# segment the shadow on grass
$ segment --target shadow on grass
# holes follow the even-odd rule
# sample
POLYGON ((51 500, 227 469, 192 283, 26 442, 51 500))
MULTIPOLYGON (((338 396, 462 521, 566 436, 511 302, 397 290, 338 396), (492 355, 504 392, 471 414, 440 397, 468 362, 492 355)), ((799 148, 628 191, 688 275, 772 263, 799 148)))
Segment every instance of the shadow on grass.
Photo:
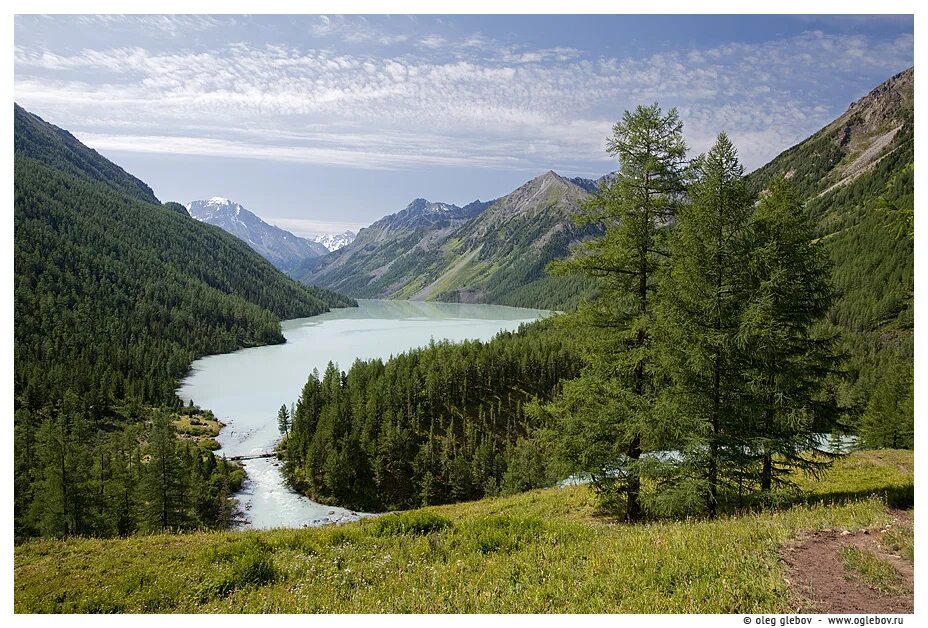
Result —
POLYGON ((828 496, 834 499, 834 503, 841 503, 849 501, 858 500, 864 497, 876 495, 882 498, 889 507, 904 510, 914 508, 914 483, 909 484, 887 488, 879 491, 861 492, 854 493, 850 492, 835 494, 828 496))
MULTIPOLYGON (((875 498, 880 499, 890 508, 906 510, 914 508, 914 483, 909 483, 878 488, 857 490, 805 492, 798 489, 759 493, 739 498, 737 495, 727 495, 719 502, 718 513, 720 517, 745 515, 779 510, 783 511, 799 506, 821 505, 825 506, 846 504, 875 498)), ((625 523, 625 513, 622 506, 612 508, 602 507, 593 512, 591 518, 595 522, 605 524, 614 524, 625 523)), ((668 522, 681 519, 679 517, 646 516, 639 523, 668 522)), ((709 519, 703 511, 684 518, 709 519)))
POLYGON ((736 514, 760 511, 781 510, 803 505, 838 505, 875 498, 882 500, 889 508, 908 509, 914 507, 914 483, 904 484, 872 489, 819 492, 783 491, 754 495, 740 503, 728 502, 721 511, 727 514, 736 514))

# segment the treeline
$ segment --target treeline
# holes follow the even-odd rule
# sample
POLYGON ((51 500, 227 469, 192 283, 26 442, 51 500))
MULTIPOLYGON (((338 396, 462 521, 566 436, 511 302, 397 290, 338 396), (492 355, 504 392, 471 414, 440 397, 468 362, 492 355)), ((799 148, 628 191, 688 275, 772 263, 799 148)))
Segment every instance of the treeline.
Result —
POLYGON ((526 407, 534 398, 548 399, 556 392, 559 383, 579 373, 580 361, 565 333, 552 333, 552 325, 543 323, 524 327, 517 333, 503 332, 490 342, 469 341, 459 344, 442 342, 398 355, 385 362, 381 360, 358 361, 345 373, 331 363, 323 374, 312 373, 295 405, 289 431, 280 448, 287 475, 296 487, 318 500, 369 510, 397 509, 472 499, 551 483, 547 458, 552 455, 531 438, 536 423, 526 414, 526 407))
MULTIPOLYGON (((303 286, 281 274, 243 242, 217 228, 198 223, 172 205, 162 207, 146 185, 80 143, 74 137, 15 106, 14 219, 14 449, 16 456, 15 532, 18 537, 34 534, 120 534, 153 527, 138 505, 148 503, 130 484, 136 480, 144 487, 150 468, 151 422, 139 408, 154 407, 176 410, 180 403, 173 391, 198 356, 283 341, 279 319, 316 315, 331 307, 351 305, 355 302, 329 291, 303 286), (122 494, 121 506, 112 496, 122 494)), ((223 520, 214 500, 219 474, 229 471, 210 454, 184 448, 170 457, 187 500, 174 499, 161 527, 174 529, 192 525, 209 525, 223 520)))
POLYGON ((244 478, 242 468, 191 442, 179 440, 168 411, 126 407, 102 416, 73 393, 67 392, 58 407, 33 412, 27 409, 17 409, 14 426, 17 446, 14 452, 14 516, 16 537, 39 535, 56 536, 81 535, 106 537, 141 532, 155 532, 224 527, 232 520, 235 503, 232 497, 244 478))

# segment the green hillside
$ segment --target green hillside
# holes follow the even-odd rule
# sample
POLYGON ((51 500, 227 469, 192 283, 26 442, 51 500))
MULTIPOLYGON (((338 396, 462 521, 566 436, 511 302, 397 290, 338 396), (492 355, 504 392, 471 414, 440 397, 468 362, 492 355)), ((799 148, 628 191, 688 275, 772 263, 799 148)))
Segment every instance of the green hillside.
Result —
POLYGON ((135 199, 151 203, 159 203, 149 186, 102 156, 94 150, 83 145, 67 131, 46 122, 39 117, 14 104, 14 151, 17 155, 32 159, 61 172, 87 180, 104 184, 112 189, 123 193, 135 199))
POLYGON ((41 406, 60 398, 66 389, 107 402, 128 397, 159 403, 171 401, 176 383, 196 357, 252 345, 283 342, 278 319, 313 315, 350 302, 330 292, 302 286, 285 277, 243 243, 221 231, 152 204, 141 202, 111 189, 53 169, 25 156, 15 160, 15 301, 16 390, 32 406, 41 406))
MULTIPOLYGON (((531 613, 794 613, 799 603, 779 551, 806 531, 866 531, 888 543, 891 523, 896 545, 912 548, 912 529, 894 522, 881 495, 897 506, 911 501, 913 453, 884 451, 855 453, 819 480, 804 478, 805 503, 781 510, 733 513, 714 521, 653 522, 634 526, 617 525, 598 511, 593 493, 583 486, 535 491, 514 496, 413 511, 335 527, 273 531, 141 536, 115 540, 80 539, 28 541, 15 547, 14 607, 17 612, 166 612, 411 613, 416 612, 531 613)), ((788 505, 796 497, 783 494, 781 500, 788 505)))
POLYGON ((549 171, 494 202, 473 204, 441 213, 431 212, 414 221, 403 212, 386 217, 360 232, 356 240, 347 246, 306 266, 292 274, 304 281, 325 286, 356 297, 408 299, 497 304, 554 309, 570 309, 594 289, 592 282, 576 278, 547 276, 545 270, 550 261, 567 256, 573 244, 597 231, 596 227, 577 228, 571 221, 589 192, 575 182, 549 171))

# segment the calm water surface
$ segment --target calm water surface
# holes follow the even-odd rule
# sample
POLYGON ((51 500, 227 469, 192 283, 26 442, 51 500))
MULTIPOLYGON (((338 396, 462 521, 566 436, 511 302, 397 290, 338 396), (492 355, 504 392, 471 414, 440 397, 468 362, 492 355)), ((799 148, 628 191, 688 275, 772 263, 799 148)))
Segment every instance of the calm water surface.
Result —
MULTIPOLYGON (((339 309, 314 317, 284 321, 282 327, 287 343, 280 345, 244 349, 233 353, 206 357, 193 363, 190 375, 183 381, 178 393, 185 403, 192 399, 197 405, 212 410, 226 425, 217 439, 223 448, 218 453, 232 456, 264 452, 272 449, 279 438, 276 416, 281 404, 289 405, 296 401, 309 374, 315 368, 322 372, 330 360, 346 371, 356 359, 385 358, 436 340, 490 339, 501 330, 516 330, 521 323, 532 321, 547 315, 547 311, 491 305, 448 304, 401 301, 359 300, 359 307, 339 309)), ((245 461, 245 468, 249 478, 238 497, 250 527, 261 528, 310 526, 357 518, 359 514, 344 509, 321 505, 292 491, 283 481, 276 457, 245 461)))

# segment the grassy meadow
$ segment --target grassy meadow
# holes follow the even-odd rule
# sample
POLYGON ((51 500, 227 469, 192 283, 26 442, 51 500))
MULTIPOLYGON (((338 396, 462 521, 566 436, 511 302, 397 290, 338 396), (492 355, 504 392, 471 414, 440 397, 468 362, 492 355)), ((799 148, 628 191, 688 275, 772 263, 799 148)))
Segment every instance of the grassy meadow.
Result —
MULTIPOLYGON (((799 478, 810 494, 794 500, 783 494, 779 508, 727 514, 717 520, 658 521, 632 526, 617 523, 598 511, 594 495, 585 486, 545 489, 513 496, 398 513, 331 528, 141 536, 112 540, 85 538, 32 540, 15 547, 15 611, 20 612, 375 612, 770 613, 791 611, 789 590, 779 557, 780 547, 804 531, 833 529, 856 530, 885 525, 890 519, 888 505, 910 505, 913 485, 913 452, 885 450, 855 453, 837 462, 823 479, 799 478)), ((862 564, 862 556, 844 558, 873 573, 878 567, 862 564)))

